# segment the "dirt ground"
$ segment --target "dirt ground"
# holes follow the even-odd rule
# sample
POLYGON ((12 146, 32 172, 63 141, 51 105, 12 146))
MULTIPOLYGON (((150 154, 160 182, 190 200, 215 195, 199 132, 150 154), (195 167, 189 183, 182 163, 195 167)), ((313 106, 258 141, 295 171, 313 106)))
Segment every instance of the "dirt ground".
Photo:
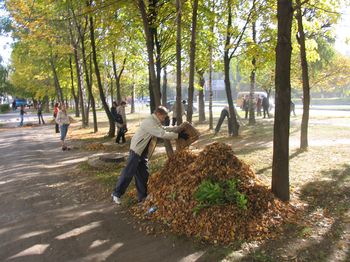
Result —
POLYGON ((61 152, 59 145, 59 138, 54 132, 54 127, 48 125, 39 127, 10 128, 0 130, 0 199, 0 261, 134 261, 195 261, 200 257, 211 260, 210 256, 205 254, 201 247, 181 238, 160 236, 147 236, 137 228, 123 208, 112 204, 111 200, 103 197, 98 200, 99 186, 92 183, 85 177, 72 176, 78 163, 86 161, 92 152, 75 149, 67 152, 61 152))
MULTIPOLYGON (((1 198, 0 211, 0 261, 7 261, 228 261, 350 261, 350 145, 348 120, 341 118, 335 119, 319 118, 311 119, 309 131, 310 147, 306 152, 297 151, 300 132, 300 117, 291 120, 290 162, 291 204, 306 211, 302 221, 285 225, 284 234, 275 239, 258 242, 239 242, 227 247, 206 245, 195 240, 169 234, 146 235, 139 227, 139 223, 128 214, 126 206, 118 207, 112 204, 109 195, 120 169, 113 172, 104 168, 93 168, 87 164, 87 159, 107 151, 124 153, 128 151, 128 145, 120 146, 114 145, 113 140, 104 138, 107 130, 104 124, 100 125, 99 133, 94 134, 89 130, 79 129, 79 123, 72 125, 69 135, 74 149, 68 152, 62 152, 53 126, 0 129, 0 145, 1 161, 0 194, 1 198), (99 179, 93 179, 90 175, 95 175, 99 179)), ((199 141, 193 145, 192 150, 199 150, 208 143, 218 141, 231 144, 237 156, 252 166, 258 176, 268 185, 271 181, 272 146, 272 119, 264 120, 260 119, 255 127, 246 126, 244 122, 238 138, 228 138, 225 125, 216 137, 207 128, 207 124, 197 126, 201 131, 202 135, 199 141)), ((160 168, 164 162, 164 147, 158 147, 156 152, 158 156, 151 161, 151 172, 160 168)), ((140 119, 131 116, 128 141, 132 135, 140 119)))

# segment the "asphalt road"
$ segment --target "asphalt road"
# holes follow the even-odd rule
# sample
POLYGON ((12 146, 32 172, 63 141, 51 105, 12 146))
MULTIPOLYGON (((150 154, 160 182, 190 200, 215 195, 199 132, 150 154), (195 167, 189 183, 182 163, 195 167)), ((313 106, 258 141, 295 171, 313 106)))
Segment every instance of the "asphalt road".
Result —
POLYGON ((130 220, 123 207, 116 206, 109 199, 100 201, 88 198, 91 185, 82 178, 78 179, 69 175, 78 163, 86 160, 90 153, 77 150, 61 152, 57 136, 52 125, 43 126, 0 129, 0 261, 51 261, 198 261, 214 261, 205 252, 193 246, 191 241, 171 237, 146 235, 138 230, 130 220))

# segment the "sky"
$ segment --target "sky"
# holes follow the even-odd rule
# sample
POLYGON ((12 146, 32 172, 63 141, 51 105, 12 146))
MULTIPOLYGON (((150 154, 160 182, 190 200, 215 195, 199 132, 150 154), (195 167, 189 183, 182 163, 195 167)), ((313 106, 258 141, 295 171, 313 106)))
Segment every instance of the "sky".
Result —
MULTIPOLYGON (((337 25, 335 25, 336 31, 336 37, 335 48, 341 53, 350 57, 350 7, 346 7, 341 11, 342 15, 341 19, 337 25), (348 40, 348 43, 345 42, 348 40)), ((3 60, 2 64, 8 64, 10 59, 11 53, 11 48, 12 38, 7 36, 0 35, 0 55, 3 60)), ((2 9, 0 9, 0 17, 8 15, 3 9, 2 9)))

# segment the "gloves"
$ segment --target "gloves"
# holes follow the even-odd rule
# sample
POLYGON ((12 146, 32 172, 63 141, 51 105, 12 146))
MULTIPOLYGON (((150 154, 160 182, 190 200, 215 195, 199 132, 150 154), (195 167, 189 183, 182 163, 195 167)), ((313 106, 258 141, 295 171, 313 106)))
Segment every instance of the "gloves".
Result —
POLYGON ((179 134, 178 132, 178 138, 180 139, 181 138, 185 140, 187 140, 189 137, 189 135, 183 131, 182 130, 179 134))

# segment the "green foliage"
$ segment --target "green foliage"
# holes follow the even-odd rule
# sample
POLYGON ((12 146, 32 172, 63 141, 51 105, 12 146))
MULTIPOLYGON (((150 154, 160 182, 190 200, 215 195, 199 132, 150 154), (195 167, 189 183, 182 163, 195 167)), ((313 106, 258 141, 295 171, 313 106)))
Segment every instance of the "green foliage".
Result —
POLYGON ((1 104, 0 107, 0 112, 3 113, 9 111, 10 107, 9 104, 1 104))
POLYGON ((194 214, 198 213, 201 209, 215 205, 222 205, 226 204, 235 203, 238 207, 242 209, 246 209, 248 200, 245 194, 238 192, 237 185, 239 181, 235 179, 228 180, 219 182, 215 182, 208 180, 204 180, 199 186, 197 190, 194 194, 195 198, 199 203, 194 209, 194 214))

